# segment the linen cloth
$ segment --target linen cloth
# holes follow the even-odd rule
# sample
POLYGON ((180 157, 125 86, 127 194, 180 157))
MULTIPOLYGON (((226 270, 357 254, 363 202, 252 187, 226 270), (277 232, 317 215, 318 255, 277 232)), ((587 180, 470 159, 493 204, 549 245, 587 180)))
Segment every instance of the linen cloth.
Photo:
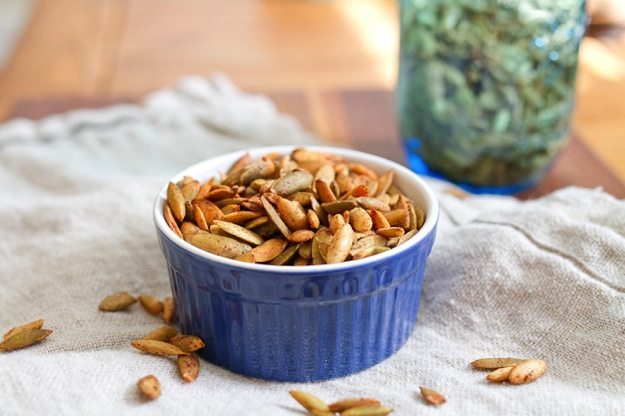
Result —
POLYGON ((135 305, 127 312, 103 313, 96 306, 105 295, 121 290, 164 297, 170 293, 164 258, 159 250, 151 217, 154 196, 171 176, 188 165, 214 155, 253 146, 291 143, 304 145, 317 142, 292 119, 279 114, 267 98, 242 93, 225 78, 185 78, 174 88, 153 93, 139 106, 117 106, 101 110, 75 111, 37 121, 15 120, 0 127, 0 331, 42 317, 54 333, 41 344, 19 351, 0 354, 0 415, 303 415, 300 406, 288 396, 288 389, 301 388, 329 401, 351 396, 375 396, 399 415, 625 415, 625 203, 597 189, 566 188, 539 200, 520 202, 508 197, 471 197, 464 200, 443 191, 447 185, 434 181, 442 207, 437 240, 427 266, 418 321, 411 337, 396 355, 361 373, 327 382, 306 384, 270 382, 243 377, 203 361, 200 377, 193 384, 183 384, 171 359, 142 354, 131 347, 129 342, 163 323, 135 305), (535 383, 521 386, 487 384, 484 373, 470 369, 471 360, 492 356, 540 357, 548 360, 548 373, 535 383), (137 393, 136 381, 147 374, 154 374, 161 380, 163 395, 154 402, 144 402, 137 393), (442 391, 449 399, 440 409, 424 404, 417 391, 420 384, 442 391))

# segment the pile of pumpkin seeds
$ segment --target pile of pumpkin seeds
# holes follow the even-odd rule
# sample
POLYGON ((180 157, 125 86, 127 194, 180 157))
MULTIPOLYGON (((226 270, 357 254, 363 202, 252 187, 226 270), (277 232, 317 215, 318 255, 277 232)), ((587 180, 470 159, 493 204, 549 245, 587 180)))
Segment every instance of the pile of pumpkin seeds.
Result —
POLYGON ((401 27, 400 68, 397 90, 397 103, 402 135, 410 152, 419 155, 429 167, 453 180, 482 185, 501 185, 516 184, 540 175, 567 140, 573 106, 578 51, 586 23, 585 0, 400 0, 401 27))
POLYGON ((393 184, 394 170, 380 174, 361 164, 347 161, 336 155, 299 148, 286 155, 272 153, 255 160, 248 154, 238 159, 219 181, 213 178, 204 183, 188 176, 176 184, 169 183, 163 215, 168 225, 177 235, 192 245, 217 255, 246 262, 279 265, 315 265, 336 263, 359 259, 384 252, 403 243, 416 234, 425 222, 425 211, 409 199, 393 184))

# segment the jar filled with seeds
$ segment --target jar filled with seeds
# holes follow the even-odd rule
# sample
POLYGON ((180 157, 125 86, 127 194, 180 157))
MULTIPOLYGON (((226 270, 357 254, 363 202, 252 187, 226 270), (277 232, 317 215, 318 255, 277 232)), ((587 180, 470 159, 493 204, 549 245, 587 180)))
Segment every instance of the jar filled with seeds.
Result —
POLYGON ((396 96, 400 129, 410 165, 417 172, 447 178, 475 192, 513 193, 534 184, 542 175, 567 140, 574 100, 574 90, 579 46, 586 27, 585 0, 400 0, 401 37, 399 75, 396 96))

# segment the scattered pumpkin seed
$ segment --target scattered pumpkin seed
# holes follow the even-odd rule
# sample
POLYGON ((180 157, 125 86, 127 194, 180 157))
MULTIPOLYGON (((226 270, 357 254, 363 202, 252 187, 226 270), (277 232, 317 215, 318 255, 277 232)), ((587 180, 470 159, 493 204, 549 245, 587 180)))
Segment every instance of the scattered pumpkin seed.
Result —
POLYGON ((348 409, 356 407, 369 406, 376 407, 381 406, 380 400, 369 398, 350 398, 348 399, 344 399, 329 405, 329 410, 332 412, 342 412, 348 409))
POLYGON ((41 341, 50 335, 53 331, 48 329, 44 329, 33 327, 34 328, 25 329, 6 337, 0 344, 0 351, 11 351, 30 346, 41 341))
POLYGON ((155 340, 160 341, 167 342, 173 337, 177 335, 177 331, 176 328, 169 326, 162 326, 155 329, 142 337, 142 339, 147 340, 155 340))
POLYGON ((306 409, 309 411, 315 411, 330 412, 328 405, 315 395, 298 390, 290 390, 289 393, 292 397, 306 409))
POLYGON ((161 395, 161 389, 160 384, 157 378, 153 375, 149 375, 142 378, 138 381, 138 387, 139 391, 145 398, 149 400, 153 400, 157 398, 161 395))
POLYGON ((137 301, 133 296, 126 292, 117 292, 106 297, 101 301, 99 305, 99 309, 103 311, 116 311, 125 310, 137 301))
POLYGON ((205 347, 205 343, 199 337, 191 335, 176 335, 169 340, 169 343, 176 346, 185 352, 191 353, 196 351, 205 347))
POLYGON ((432 389, 428 388, 424 386, 420 386, 420 391, 423 397, 426 402, 435 405, 441 405, 447 402, 446 397, 440 393, 432 389))
POLYGON ((544 375, 547 366, 545 361, 540 359, 528 359, 516 364, 511 370, 507 380, 511 384, 526 384, 534 381, 544 375))
POLYGON ((158 315, 162 312, 163 308, 163 303, 159 300, 151 296, 141 294, 138 298, 140 303, 147 312, 153 315, 158 315))
POLYGON ((177 357, 177 365, 180 374, 182 378, 185 382, 190 383, 196 380, 199 374, 200 368, 200 363, 198 358, 194 353, 189 355, 181 355, 177 357))
POLYGON ((490 382, 502 382, 507 380, 513 367, 502 367, 491 372, 486 376, 486 380, 490 382))
POLYGON ((470 363, 475 369, 496 369, 510 366, 514 366, 523 361, 523 359, 507 357, 505 358, 485 358, 476 360, 470 363))
POLYGON ((166 324, 170 324, 174 320, 175 316, 175 305, 174 301, 172 297, 166 297, 163 301, 163 309, 162 316, 163 320, 166 324))
POLYGON ((29 329, 40 329, 43 327, 44 321, 43 319, 39 319, 34 321, 17 326, 12 328, 4 333, 3 339, 7 339, 11 336, 29 329))
POLYGON ((341 416, 385 416, 391 413, 393 409, 383 406, 368 406, 364 406, 354 407, 341 412, 341 416))
POLYGON ((139 340, 134 340, 130 343, 133 347, 143 352, 154 355, 161 355, 165 356, 176 355, 188 355, 189 353, 184 351, 178 347, 174 345, 167 342, 156 340, 149 340, 141 339, 139 340))

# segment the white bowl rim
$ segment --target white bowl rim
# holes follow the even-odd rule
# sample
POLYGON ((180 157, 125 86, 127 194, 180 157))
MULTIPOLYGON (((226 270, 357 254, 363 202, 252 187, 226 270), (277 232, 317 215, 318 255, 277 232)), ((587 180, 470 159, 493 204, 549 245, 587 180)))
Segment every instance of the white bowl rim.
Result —
POLYGON ((184 251, 189 252, 204 259, 230 267, 258 272, 269 272, 283 274, 297 274, 324 273, 329 274, 378 263, 404 253, 434 232, 439 216, 439 205, 433 191, 425 181, 409 169, 393 161, 368 153, 346 148, 325 146, 307 145, 286 145, 282 146, 269 146, 257 147, 228 153, 204 160, 186 168, 177 174, 164 185, 157 195, 153 207, 153 215, 155 224, 161 233, 184 251), (298 266, 285 266, 251 263, 244 262, 220 256, 200 249, 183 240, 170 229, 163 217, 163 204, 166 199, 167 187, 170 181, 175 183, 182 179, 187 172, 198 170, 203 166, 205 171, 209 166, 222 164, 227 160, 235 161, 246 153, 257 154, 262 154, 274 152, 285 154, 302 147, 308 149, 321 152, 334 153, 344 157, 349 160, 351 155, 361 159, 372 160, 388 169, 392 169, 408 177, 413 181, 418 193, 422 195, 426 202, 426 220, 420 230, 411 238, 401 245, 382 253, 360 259, 331 264, 298 266))

